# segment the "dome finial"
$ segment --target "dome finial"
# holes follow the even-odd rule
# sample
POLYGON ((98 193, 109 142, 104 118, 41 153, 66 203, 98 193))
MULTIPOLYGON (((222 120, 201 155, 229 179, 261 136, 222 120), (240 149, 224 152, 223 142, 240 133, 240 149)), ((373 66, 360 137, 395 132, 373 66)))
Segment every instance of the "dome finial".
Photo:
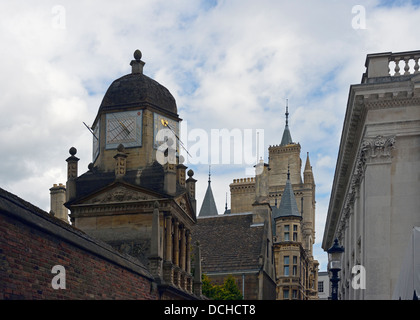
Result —
POLYGON ((142 56, 142 54, 140 50, 138 48, 136 51, 135 49, 134 56, 135 60, 138 62, 141 60, 142 56))
POLYGON ((140 50, 138 48, 134 53, 134 60, 131 61, 130 64, 132 67, 132 74, 142 74, 143 72, 143 67, 145 63, 141 60, 142 54, 140 50))

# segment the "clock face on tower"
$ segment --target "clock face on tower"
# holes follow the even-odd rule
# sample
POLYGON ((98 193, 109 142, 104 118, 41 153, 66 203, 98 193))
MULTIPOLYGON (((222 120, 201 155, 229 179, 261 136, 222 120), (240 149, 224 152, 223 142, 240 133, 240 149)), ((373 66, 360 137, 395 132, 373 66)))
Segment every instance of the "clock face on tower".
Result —
POLYGON ((116 149, 119 144, 123 144, 125 148, 133 147, 137 147, 141 146, 142 130, 142 110, 137 110, 135 111, 131 111, 110 113, 106 114, 106 149, 116 149))
POLYGON ((163 142, 164 141, 159 141, 158 136, 158 132, 161 130, 167 130, 175 141, 178 146, 177 136, 178 138, 179 134, 179 129, 178 122, 162 115, 157 113, 154 113, 154 148, 157 149, 163 142))

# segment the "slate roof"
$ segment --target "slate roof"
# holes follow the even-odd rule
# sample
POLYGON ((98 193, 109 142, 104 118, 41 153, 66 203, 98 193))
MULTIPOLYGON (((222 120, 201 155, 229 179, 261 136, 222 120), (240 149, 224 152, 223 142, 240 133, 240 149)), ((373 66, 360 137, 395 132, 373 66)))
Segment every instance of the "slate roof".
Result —
POLYGON ((234 272, 234 271, 255 270, 259 270, 259 259, 264 243, 266 228, 262 225, 252 226, 252 213, 243 213, 241 214, 220 215, 216 217, 197 218, 197 223, 192 232, 192 237, 194 242, 198 240, 200 242, 202 251, 202 267, 203 273, 234 272))
POLYGON ((119 108, 136 107, 145 105, 149 105, 175 115, 177 114, 177 108, 175 100, 169 90, 154 80, 141 73, 136 73, 132 74, 128 74, 112 82, 105 95, 99 108, 99 112, 115 110, 119 108))
POLYGON ((275 208, 273 211, 273 218, 274 220, 280 217, 294 216, 301 217, 301 214, 298 209, 296 200, 290 180, 289 173, 288 176, 283 194, 281 198, 281 202, 280 203, 279 208, 275 208))
POLYGON ((211 187, 211 183, 209 179, 208 183, 208 187, 205 194, 199 214, 200 217, 217 216, 218 214, 217 208, 215 202, 211 187))
POLYGON ((293 142, 291 136, 291 134, 288 125, 286 124, 283 134, 281 142, 281 144, 279 145, 283 146, 294 143, 293 142))
POLYGON ((288 102, 286 105, 286 114, 285 112, 286 120, 285 127, 282 138, 280 146, 284 146, 290 144, 294 143, 293 142, 289 128, 288 123, 288 118, 289 114, 288 109, 288 102))

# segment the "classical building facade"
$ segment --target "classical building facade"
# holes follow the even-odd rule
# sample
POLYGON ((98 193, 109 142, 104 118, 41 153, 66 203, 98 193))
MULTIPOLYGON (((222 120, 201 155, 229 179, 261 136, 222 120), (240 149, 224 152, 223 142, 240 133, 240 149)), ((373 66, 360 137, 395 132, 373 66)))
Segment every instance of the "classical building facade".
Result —
POLYGON ((363 75, 361 83, 350 87, 346 111, 322 246, 325 251, 332 245, 336 237, 344 247, 339 294, 339 299, 391 299, 413 227, 420 225, 420 178, 419 174, 420 162, 420 79, 419 66, 420 50, 411 52, 368 54, 366 60, 366 71, 363 75), (360 277, 364 283, 351 284, 357 269, 361 269, 364 274, 360 277))
MULTIPOLYGON (((186 168, 177 155, 179 119, 175 100, 167 89, 152 79, 143 74, 144 63, 141 59, 141 52, 137 49, 131 62, 132 72, 114 81, 107 90, 91 128, 93 139, 93 159, 88 171, 79 176, 75 148, 70 148, 70 157, 66 160, 68 164, 68 177, 66 185, 66 200, 65 205, 70 211, 70 220, 75 227, 123 252, 140 260, 149 270, 161 287, 180 292, 180 296, 201 297, 201 278, 199 267, 194 268, 196 272, 195 282, 192 274, 191 255, 194 247, 191 238, 191 231, 196 222, 195 180, 190 169, 186 178, 186 168)), ((56 203, 56 197, 61 194, 59 186, 51 188, 52 203, 56 203)))

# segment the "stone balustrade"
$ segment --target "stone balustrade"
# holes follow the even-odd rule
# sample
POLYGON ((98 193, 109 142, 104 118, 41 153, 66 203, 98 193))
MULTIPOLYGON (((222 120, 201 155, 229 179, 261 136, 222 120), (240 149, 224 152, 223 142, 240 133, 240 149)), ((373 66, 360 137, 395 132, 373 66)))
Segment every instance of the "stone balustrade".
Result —
POLYGON ((419 61, 420 55, 420 50, 414 51, 394 53, 390 52, 367 55, 366 62, 365 61, 366 72, 363 74, 362 83, 368 82, 368 79, 375 78, 408 76, 420 73, 419 61))

